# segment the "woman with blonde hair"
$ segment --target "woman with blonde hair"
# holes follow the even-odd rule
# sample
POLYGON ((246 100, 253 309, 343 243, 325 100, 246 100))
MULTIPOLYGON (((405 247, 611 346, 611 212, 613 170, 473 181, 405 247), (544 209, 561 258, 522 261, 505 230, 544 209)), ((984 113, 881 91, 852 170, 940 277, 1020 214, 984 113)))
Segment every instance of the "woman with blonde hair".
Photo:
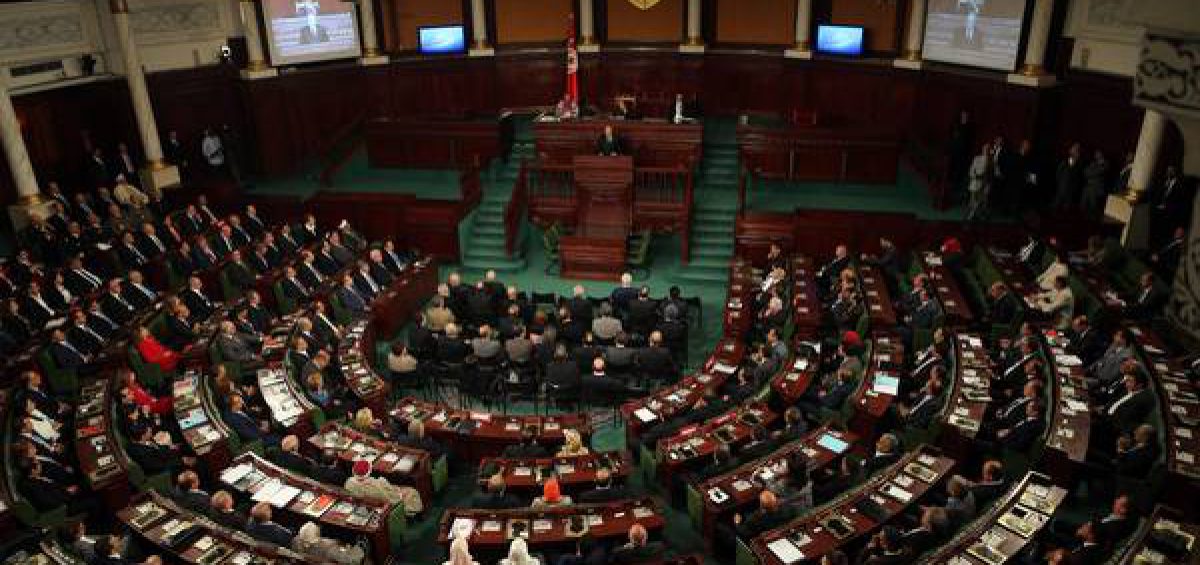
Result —
POLYGON ((582 456, 589 454, 589 449, 583 443, 583 439, 581 435, 577 430, 571 429, 566 429, 563 431, 564 439, 564 445, 555 456, 560 457, 582 456))
POLYGON ((378 431, 378 422, 374 419, 372 410, 368 407, 363 407, 355 413, 352 426, 356 431, 367 433, 378 431))
POLYGON ((498 565, 540 565, 540 561, 538 558, 531 556, 528 550, 528 545, 524 538, 518 537, 511 542, 508 557, 500 561, 498 565))
POLYGON ((450 547, 450 552, 449 559, 442 564, 444 565, 480 565, 470 554, 467 540, 468 534, 459 534, 454 539, 450 547))

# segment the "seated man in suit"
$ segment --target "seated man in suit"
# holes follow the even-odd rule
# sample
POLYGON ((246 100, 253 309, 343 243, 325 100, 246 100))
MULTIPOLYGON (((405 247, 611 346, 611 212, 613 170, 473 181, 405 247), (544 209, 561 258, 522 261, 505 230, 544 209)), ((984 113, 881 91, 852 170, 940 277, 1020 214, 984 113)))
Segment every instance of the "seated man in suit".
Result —
POLYGON ((247 412, 244 398, 239 394, 233 394, 228 397, 228 408, 223 415, 224 422, 239 436, 241 442, 246 443, 262 440, 265 445, 278 445, 279 438, 270 433, 269 423, 257 419, 247 412))
POLYGON ((916 527, 903 532, 899 539, 899 545, 908 555, 920 555, 938 545, 951 528, 946 509, 939 507, 924 507, 921 512, 919 521, 916 527))
POLYGON ((537 432, 536 428, 524 428, 521 432, 521 439, 520 443, 508 446, 502 451, 502 457, 509 458, 532 458, 547 457, 549 453, 546 448, 540 445, 537 440, 537 432))
POLYGON ((476 494, 472 499, 470 506, 474 508, 499 510, 525 507, 527 505, 516 497, 505 492, 506 484, 502 474, 494 474, 488 479, 485 493, 476 494))
POLYGON ((156 302, 158 298, 158 294, 146 284, 143 274, 140 271, 134 270, 129 272, 123 286, 123 295, 130 304, 136 309, 140 311, 148 308, 156 302))
POLYGON ((250 339, 238 333, 234 322, 226 320, 221 322, 219 331, 214 344, 224 360, 240 363, 244 373, 251 373, 263 365, 258 348, 253 346, 250 339))
POLYGON ((350 274, 343 275, 341 287, 337 291, 337 296, 343 308, 351 312, 351 314, 358 317, 365 316, 369 310, 369 305, 366 298, 359 293, 354 283, 354 279, 350 274))
POLYGON ((858 557, 856 563, 862 565, 900 565, 912 561, 913 557, 909 551, 902 543, 902 534, 896 527, 888 525, 873 535, 858 557))
POLYGON ((1124 317, 1140 321, 1149 321, 1158 315, 1169 298, 1166 291, 1160 288, 1156 283, 1155 274, 1146 271, 1139 279, 1139 287, 1134 299, 1125 308, 1124 317))
POLYGON ((245 260, 241 251, 236 249, 229 254, 229 259, 224 268, 224 273, 227 280, 241 295, 254 288, 256 281, 256 277, 255 272, 245 260))
POLYGON ((648 345, 640 351, 637 357, 637 365, 644 379, 651 381, 673 384, 679 379, 679 370, 670 351, 664 346, 662 333, 658 331, 652 331, 649 335, 648 345))
POLYGON ((1131 439, 1127 436, 1121 436, 1117 441, 1116 455, 1113 461, 1113 465, 1118 475, 1125 477, 1138 478, 1143 478, 1148 476, 1158 458, 1160 450, 1155 429, 1151 424, 1142 424, 1136 428, 1131 439))
POLYGON ((787 523, 793 516, 792 510, 780 503, 776 494, 770 490, 764 489, 758 495, 758 509, 745 516, 738 512, 733 517, 734 529, 738 538, 748 541, 765 532, 787 523))
POLYGON ((601 468, 595 472, 595 486, 591 489, 582 493, 577 497, 579 502, 584 503, 598 503, 619 501, 630 497, 629 491, 622 486, 613 484, 612 474, 610 470, 606 468, 601 468))
POLYGON ((604 125, 603 133, 597 141, 597 154, 603 156, 617 156, 621 154, 622 150, 620 141, 611 125, 604 125))
POLYGON ((25 459, 20 462, 21 468, 18 483, 19 492, 38 512, 48 512, 67 505, 69 509, 76 502, 87 498, 78 496, 80 487, 76 485, 63 485, 46 477, 43 473, 42 463, 37 459, 25 459))
POLYGON ((92 328, 88 323, 87 313, 80 309, 76 309, 71 312, 72 321, 71 325, 66 331, 66 338, 82 353, 89 356, 99 355, 106 346, 107 340, 92 328))
POLYGON ((905 425, 914 428, 923 429, 928 428, 934 416, 938 413, 942 403, 942 395, 946 370, 944 366, 934 366, 923 388, 917 393, 914 400, 910 402, 901 402, 897 409, 905 425))
POLYGON ((1117 396, 1102 409, 1100 413, 1107 425, 1101 427, 1110 433, 1117 434, 1132 434, 1136 428, 1145 422, 1155 406, 1154 395, 1148 388, 1148 377, 1144 371, 1131 363, 1132 368, 1124 372, 1122 394, 1117 396))
POLYGON ((1032 401, 1025 404, 1025 418, 1013 425, 996 431, 996 437, 1004 448, 1019 452, 1024 452, 1028 450, 1041 434, 1045 427, 1045 423, 1042 414, 1041 401, 1032 401))
POLYGON ((203 282, 198 276, 193 276, 188 278, 188 288, 180 293, 180 297, 183 302, 188 308, 190 314, 198 320, 207 320, 217 308, 218 304, 208 298, 203 289, 203 282))
POLYGON ((660 559, 665 549, 661 542, 649 542, 647 529, 639 524, 634 524, 630 529, 628 535, 629 542, 612 550, 611 563, 632 564, 650 562, 660 559))
POLYGON ((1002 494, 1007 487, 1007 481, 1004 475, 1003 465, 999 460, 989 459, 984 462, 979 480, 967 485, 978 507, 985 507, 1002 494))
POLYGON ((113 278, 107 284, 107 291, 101 299, 101 306, 107 316, 119 324, 123 324, 127 323, 135 317, 137 313, 135 306, 126 299, 123 292, 121 279, 113 278))
POLYGON ((899 445, 899 439, 894 435, 890 433, 885 433, 876 441, 874 453, 862 462, 861 473, 863 477, 869 477, 882 470, 888 467, 900 459, 900 454, 898 453, 899 445))
POLYGON ((1085 366, 1090 366, 1103 355, 1107 346, 1104 334, 1093 326, 1086 315, 1078 315, 1072 322, 1072 326, 1068 334, 1070 340, 1066 349, 1068 353, 1079 356, 1085 366))
POLYGON ((165 432, 156 432, 151 426, 144 426, 133 430, 133 441, 128 444, 126 449, 129 454, 142 468, 147 476, 155 475, 166 472, 173 472, 181 463, 180 452, 178 447, 171 443, 170 435, 165 432))
POLYGON ((191 322, 191 313, 187 306, 180 302, 171 312, 165 321, 166 329, 166 335, 162 341, 164 345, 179 353, 198 340, 199 324, 191 322))
POLYGON ((99 369, 92 356, 84 353, 74 346, 68 339, 62 328, 56 328, 51 335, 51 342, 49 352, 57 367, 63 370, 76 372, 81 375, 91 375, 96 373, 99 369))
POLYGON ((1000 281, 996 281, 989 288, 989 295, 991 299, 989 317, 991 323, 1006 325, 1012 324, 1020 310, 1020 305, 1018 300, 1009 290, 1006 284, 1000 281))
POLYGON ((201 489, 198 475, 194 471, 188 470, 179 474, 176 482, 177 488, 175 496, 184 507, 203 515, 208 514, 211 506, 211 497, 207 492, 201 489))
POLYGON ((216 522, 228 528, 239 531, 244 531, 247 525, 247 521, 245 517, 235 509, 233 498, 229 492, 221 490, 213 494, 210 503, 210 508, 209 515, 216 522))
POLYGON ((294 534, 285 527, 272 521, 272 508, 267 502, 260 502, 251 509, 251 518, 245 530, 247 534, 257 539, 283 547, 290 547, 294 534))

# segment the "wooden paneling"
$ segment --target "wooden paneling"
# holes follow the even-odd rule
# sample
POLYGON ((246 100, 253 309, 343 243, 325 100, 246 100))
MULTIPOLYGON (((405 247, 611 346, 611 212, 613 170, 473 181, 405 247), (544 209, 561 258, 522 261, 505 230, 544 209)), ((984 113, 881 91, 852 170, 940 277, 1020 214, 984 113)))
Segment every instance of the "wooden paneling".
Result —
POLYGON ((496 44, 509 44, 555 42, 565 41, 569 23, 569 16, 573 11, 573 2, 569 0, 494 0, 496 27, 496 44))
POLYGON ((899 37, 897 31, 898 13, 897 9, 899 4, 897 0, 882 1, 878 0, 837 0, 831 3, 831 23, 863 26, 865 30, 865 49, 870 52, 897 52, 899 37))
POLYGON ((684 0, 663 0, 648 10, 639 9, 627 0, 606 0, 608 42, 635 42, 639 43, 656 42, 681 43, 684 38, 684 0))
POLYGON ((248 85, 248 99, 253 111, 253 129, 257 143, 258 161, 262 171, 270 175, 286 174, 297 171, 309 160, 318 156, 350 126, 365 117, 367 108, 362 99, 362 93, 367 82, 362 68, 355 65, 310 72, 302 72, 269 80, 254 81, 248 85))
POLYGON ((410 51, 418 48, 418 28, 424 26, 465 24, 467 19, 463 10, 463 3, 455 0, 379 0, 381 28, 383 36, 383 48, 388 52, 410 51))
POLYGON ((717 0, 716 37, 718 42, 764 45, 792 45, 795 39, 796 3, 790 0, 717 0))

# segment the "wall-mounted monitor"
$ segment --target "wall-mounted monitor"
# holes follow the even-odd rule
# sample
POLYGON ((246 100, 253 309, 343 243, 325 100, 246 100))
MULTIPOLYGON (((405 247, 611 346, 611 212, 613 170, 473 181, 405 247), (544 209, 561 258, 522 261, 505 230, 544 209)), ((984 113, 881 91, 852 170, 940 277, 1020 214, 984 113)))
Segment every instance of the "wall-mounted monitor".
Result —
POLYGON ((361 55, 358 28, 354 3, 341 0, 264 0, 263 5, 267 36, 272 63, 278 66, 357 57, 361 55))
POLYGON ((1014 70, 1019 49, 1026 4, 1026 0, 929 0, 923 45, 923 57, 929 60, 1007 71, 1014 70))
POLYGON ((848 56, 859 56, 863 53, 864 37, 864 28, 860 26, 840 25, 818 25, 817 32, 816 51, 825 54, 848 56))
POLYGON ((418 28, 419 51, 423 54, 446 54, 463 53, 466 49, 466 43, 464 25, 444 25, 442 26, 424 26, 418 28))

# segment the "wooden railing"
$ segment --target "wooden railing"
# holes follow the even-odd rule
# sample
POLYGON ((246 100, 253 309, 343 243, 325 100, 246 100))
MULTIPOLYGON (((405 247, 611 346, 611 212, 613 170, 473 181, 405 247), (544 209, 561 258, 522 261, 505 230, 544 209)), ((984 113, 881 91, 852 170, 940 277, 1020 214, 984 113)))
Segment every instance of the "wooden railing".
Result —
POLYGON ((684 201, 691 174, 681 165, 672 167, 637 167, 634 172, 634 195, 635 201, 643 201, 667 203, 684 201))
POLYGON ((950 192, 949 167, 948 159, 945 152, 942 148, 921 142, 914 139, 906 144, 903 158, 914 171, 926 182, 929 195, 936 209, 943 210, 949 207, 948 197, 950 192))
POLYGON ((505 251, 507 256, 512 257, 521 230, 527 202, 527 195, 528 191, 527 180, 528 173, 527 164, 523 162, 519 170, 518 176, 504 214, 505 238, 505 251))
POLYGON ((549 198, 554 199, 569 199, 574 197, 573 166, 567 165, 532 164, 528 168, 527 182, 528 190, 528 197, 532 200, 549 198))
POLYGON ((749 168, 743 165, 739 168, 738 181, 738 198, 737 213, 738 217, 744 216, 745 210, 746 194, 748 186, 750 174, 749 168))
POLYGON ((681 230, 681 264, 686 267, 690 261, 690 239, 692 224, 692 216, 694 204, 694 178, 693 171, 688 169, 686 179, 683 224, 681 230))
POLYGON ((363 142, 364 120, 360 118, 349 123, 335 134, 321 150, 319 154, 321 168, 318 175, 319 185, 324 188, 331 187, 336 176, 349 161, 353 154, 363 142))
POLYGON ((459 178, 462 200, 461 209, 464 214, 478 205, 481 199, 482 191, 482 187, 480 177, 480 164, 477 162, 461 171, 459 178))

